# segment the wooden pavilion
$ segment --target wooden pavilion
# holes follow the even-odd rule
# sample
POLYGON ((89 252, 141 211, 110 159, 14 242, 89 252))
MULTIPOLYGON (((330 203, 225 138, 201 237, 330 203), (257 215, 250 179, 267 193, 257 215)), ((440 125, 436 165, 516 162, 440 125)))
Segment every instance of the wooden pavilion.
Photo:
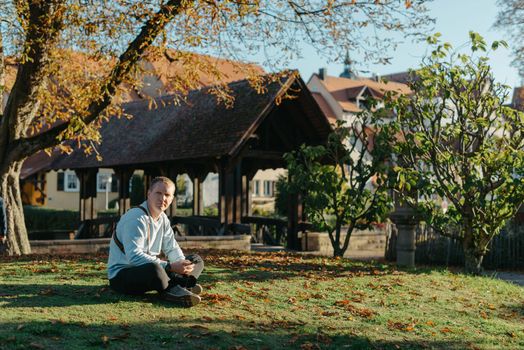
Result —
MULTIPOLYGON (((74 169, 80 181, 80 209, 81 221, 88 223, 94 219, 93 200, 96 195, 96 175, 99 168, 112 168, 118 178, 120 215, 129 208, 129 181, 134 171, 140 169, 144 171, 146 186, 152 177, 162 175, 172 178, 185 173, 193 179, 193 218, 181 218, 176 216, 176 204, 172 205, 170 214, 174 222, 214 224, 218 234, 238 232, 243 223, 252 223, 251 210, 250 181, 259 169, 284 168, 283 154, 298 148, 301 144, 316 145, 325 143, 332 129, 330 124, 303 81, 298 75, 291 75, 269 84, 263 94, 257 93, 246 80, 230 83, 229 87, 235 97, 234 107, 229 108, 216 102, 216 98, 205 88, 193 91, 187 96, 187 103, 175 105, 171 96, 164 96, 156 100, 157 108, 149 108, 148 101, 140 101, 124 104, 124 110, 134 118, 113 118, 101 127, 102 142, 97 148, 102 160, 76 152, 68 156, 57 157, 51 164, 50 169, 74 169), (209 172, 219 173, 218 218, 203 218, 202 183, 209 172)), ((297 233, 302 216, 300 201, 296 198, 291 201, 287 226, 289 248, 298 248, 297 233)))

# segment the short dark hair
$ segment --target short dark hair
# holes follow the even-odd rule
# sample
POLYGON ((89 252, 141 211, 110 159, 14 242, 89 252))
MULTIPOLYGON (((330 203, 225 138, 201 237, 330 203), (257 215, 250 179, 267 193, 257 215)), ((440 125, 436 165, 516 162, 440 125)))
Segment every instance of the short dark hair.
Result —
POLYGON ((175 184, 170 178, 162 176, 159 176, 152 179, 149 186, 149 190, 151 190, 154 186, 156 184, 161 182, 167 185, 170 185, 176 188, 175 184))

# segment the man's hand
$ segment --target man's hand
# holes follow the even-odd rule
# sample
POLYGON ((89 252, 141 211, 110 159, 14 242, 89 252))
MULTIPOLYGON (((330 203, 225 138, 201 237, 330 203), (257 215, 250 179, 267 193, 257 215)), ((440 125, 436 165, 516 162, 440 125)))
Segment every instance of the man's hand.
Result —
POLYGON ((194 268, 194 264, 191 261, 187 260, 179 260, 170 264, 171 271, 176 273, 179 274, 188 274, 192 272, 194 268))

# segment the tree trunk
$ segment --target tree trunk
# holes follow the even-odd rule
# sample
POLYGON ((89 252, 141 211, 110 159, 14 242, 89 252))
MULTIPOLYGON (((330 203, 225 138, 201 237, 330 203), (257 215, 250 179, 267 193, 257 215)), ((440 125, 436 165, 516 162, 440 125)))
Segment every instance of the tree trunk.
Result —
POLYGON ((469 274, 476 275, 480 275, 482 272, 482 263, 484 256, 484 254, 479 253, 475 248, 471 249, 464 248, 465 264, 465 272, 469 274))
POLYGON ((463 248, 465 260, 465 264, 464 266, 466 274, 480 275, 482 271, 482 263, 485 252, 481 249, 478 249, 479 242, 475 242, 473 231, 471 227, 466 227, 465 229, 463 243, 463 248))
POLYGON ((4 254, 13 255, 30 254, 31 250, 29 242, 23 214, 23 209, 19 179, 20 173, 22 167, 23 161, 17 161, 10 164, 5 164, 0 167, 0 194, 4 199, 4 203, 6 207, 7 225, 7 234, 5 242, 0 243, 0 251, 4 254))
POLYGON ((333 256, 336 257, 343 257, 344 254, 346 249, 345 250, 343 246, 342 248, 340 242, 341 230, 341 226, 342 226, 340 222, 337 217, 335 232, 335 236, 332 240, 333 252, 333 256))

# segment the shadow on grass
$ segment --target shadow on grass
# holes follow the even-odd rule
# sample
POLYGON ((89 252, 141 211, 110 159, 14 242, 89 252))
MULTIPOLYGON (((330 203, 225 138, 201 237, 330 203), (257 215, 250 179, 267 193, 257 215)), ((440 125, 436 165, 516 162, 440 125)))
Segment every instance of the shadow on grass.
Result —
POLYGON ((501 317, 504 318, 512 318, 517 317, 524 318, 524 301, 522 304, 512 305, 508 305, 501 310, 501 317))
POLYGON ((47 348, 51 349, 97 349, 102 347, 110 349, 171 349, 175 348, 190 349, 196 348, 209 349, 342 349, 466 349, 470 344, 467 340, 459 341, 443 341, 418 339, 412 340, 401 340, 371 339, 366 336, 357 335, 350 332, 329 334, 308 330, 299 326, 282 328, 272 323, 268 324, 242 321, 233 319, 202 321, 197 319, 189 320, 179 320, 174 317, 160 322, 89 324, 81 322, 47 321, 33 321, 21 323, 4 323, 0 331, 0 342, 5 349, 47 348))
POLYGON ((4 308, 19 307, 61 307, 77 305, 89 305, 115 303, 121 300, 132 300, 131 297, 119 295, 108 288, 108 285, 62 285, 58 284, 2 284, 2 291, 0 294, 0 303, 2 303, 4 308))

